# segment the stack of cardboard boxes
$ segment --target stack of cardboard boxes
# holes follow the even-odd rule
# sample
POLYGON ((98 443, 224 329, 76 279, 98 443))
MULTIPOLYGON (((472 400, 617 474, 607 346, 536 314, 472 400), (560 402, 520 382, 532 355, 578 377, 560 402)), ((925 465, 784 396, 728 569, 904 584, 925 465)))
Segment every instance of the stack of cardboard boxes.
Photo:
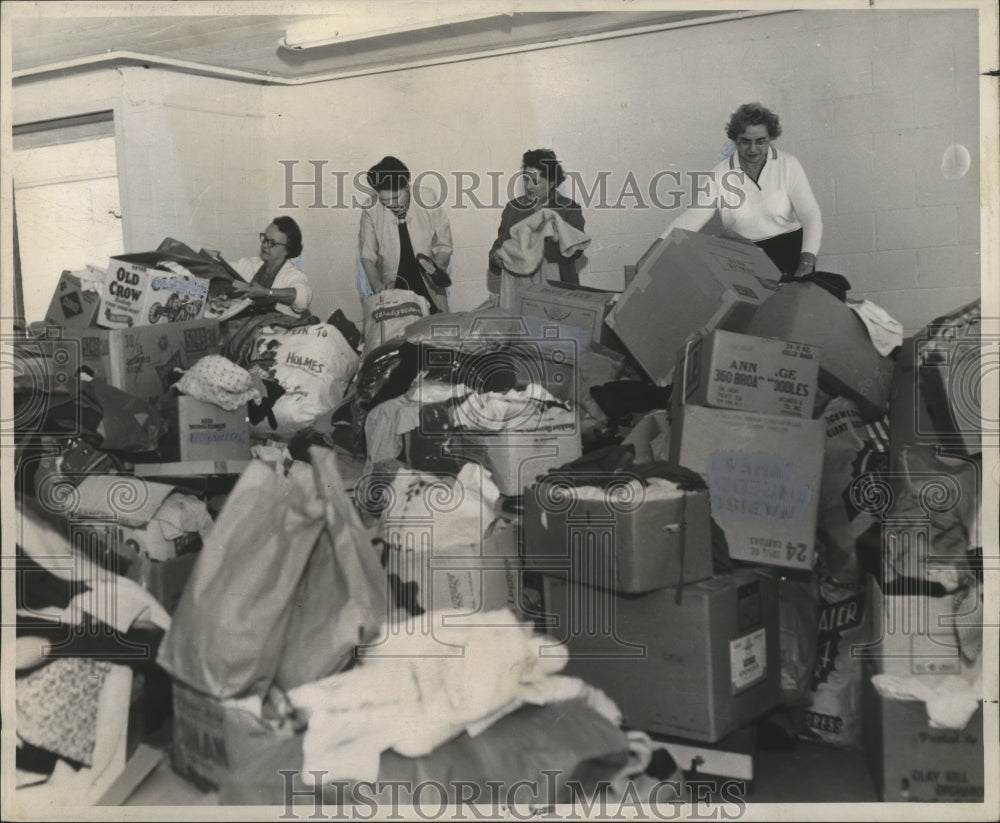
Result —
MULTIPOLYGON (((858 313, 819 283, 804 281, 777 287, 778 272, 762 252, 752 245, 678 231, 646 257, 606 321, 653 384, 672 386, 670 408, 646 417, 631 437, 638 461, 664 459, 701 474, 707 485, 709 513, 724 536, 736 570, 713 574, 711 537, 698 524, 699 504, 690 498, 684 515, 647 497, 619 511, 609 495, 595 503, 563 489, 554 495, 558 472, 542 480, 525 496, 524 545, 527 566, 543 573, 545 614, 570 654, 569 670, 604 689, 622 707, 628 725, 664 735, 681 748, 707 743, 705 755, 736 740, 732 735, 782 702, 781 671, 785 639, 779 637, 777 588, 780 576, 815 580, 818 559, 817 525, 826 438, 822 409, 832 395, 849 398, 865 421, 880 421, 887 412, 895 360, 878 354, 858 313)), ((905 734, 888 733, 868 747, 892 746, 897 757, 909 757, 905 734)), ((884 728, 890 713, 883 711, 882 720, 868 718, 873 728, 884 728)))
MULTIPOLYGON (((160 477, 188 483, 206 475, 237 475, 251 458, 249 424, 246 404, 234 411, 171 391, 176 369, 188 369, 203 356, 219 353, 223 335, 219 320, 204 317, 209 284, 205 279, 179 274, 161 265, 165 254, 153 252, 111 257, 106 271, 92 266, 81 272, 62 272, 43 325, 33 342, 43 351, 52 386, 72 385, 75 378, 98 378, 147 404, 153 413, 163 417, 162 434, 156 453, 129 455, 130 480, 142 484, 141 497, 163 501, 174 485, 142 481, 141 477, 160 477), (172 312, 168 307, 181 305, 185 309, 172 312), (101 291, 86 287, 100 284, 101 291)), ((156 511, 145 511, 145 520, 140 523, 133 518, 104 533, 116 547, 115 568, 143 584, 169 609, 175 604, 185 584, 201 541, 188 541, 174 559, 163 553, 144 551, 135 536, 144 532, 156 511)), ((103 517, 121 520, 120 512, 107 511, 103 517)))

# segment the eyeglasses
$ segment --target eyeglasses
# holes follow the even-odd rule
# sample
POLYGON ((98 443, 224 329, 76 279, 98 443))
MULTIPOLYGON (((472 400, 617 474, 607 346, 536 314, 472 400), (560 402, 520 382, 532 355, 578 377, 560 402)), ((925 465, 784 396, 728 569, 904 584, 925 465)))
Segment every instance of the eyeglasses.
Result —
POLYGON ((261 245, 265 248, 271 249, 275 246, 287 246, 287 244, 281 242, 275 241, 267 237, 265 233, 260 233, 259 236, 261 245))

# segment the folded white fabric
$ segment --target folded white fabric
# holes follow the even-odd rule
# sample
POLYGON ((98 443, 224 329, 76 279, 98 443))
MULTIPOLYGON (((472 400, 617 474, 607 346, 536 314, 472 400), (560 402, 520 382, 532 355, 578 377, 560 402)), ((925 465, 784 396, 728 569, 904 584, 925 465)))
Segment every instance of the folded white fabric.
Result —
POLYGON ((525 703, 541 704, 581 697, 613 723, 618 724, 622 717, 611 700, 580 680, 555 674, 564 667, 566 659, 552 640, 534 635, 530 626, 518 622, 511 612, 504 609, 476 615, 477 625, 462 625, 462 613, 434 612, 432 630, 425 616, 408 618, 390 628, 387 638, 367 651, 358 667, 292 690, 288 695, 294 705, 308 714, 309 724, 303 740, 304 760, 303 779, 309 780, 315 771, 329 779, 376 780, 381 752, 390 748, 407 757, 423 756, 464 731, 474 736, 525 703))

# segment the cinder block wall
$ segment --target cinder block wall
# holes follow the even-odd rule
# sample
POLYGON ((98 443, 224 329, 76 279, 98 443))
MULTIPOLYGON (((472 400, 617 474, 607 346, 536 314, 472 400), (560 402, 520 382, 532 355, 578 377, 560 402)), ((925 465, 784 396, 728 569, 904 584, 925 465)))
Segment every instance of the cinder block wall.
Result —
POLYGON ((621 289, 623 265, 634 262, 677 212, 652 203, 648 186, 657 179, 660 205, 673 206, 672 181, 657 174, 711 169, 725 141, 723 126, 736 105, 756 99, 777 110, 785 128, 779 145, 801 158, 823 210, 825 231, 820 267, 847 275, 855 291, 881 304, 910 331, 979 294, 980 270, 978 21, 976 11, 799 11, 296 87, 264 86, 133 66, 19 84, 12 95, 15 124, 116 107, 126 251, 148 250, 166 236, 220 249, 233 259, 256 251, 256 235, 276 213, 292 214, 303 226, 305 266, 315 288, 314 311, 324 317, 337 306, 361 319, 354 279, 359 210, 350 207, 351 177, 389 152, 400 156, 415 170, 442 173, 453 202, 457 171, 479 174, 484 182, 475 192, 485 206, 450 210, 455 240, 453 307, 470 308, 484 299, 486 258, 506 195, 492 199, 488 174, 499 174, 504 189, 526 148, 552 146, 591 191, 603 176, 606 195, 584 208, 592 241, 581 280, 591 286, 621 289), (296 187, 290 209, 282 160, 293 162, 295 180, 312 178, 311 160, 324 161, 324 207, 315 208, 308 187, 296 187), (968 148, 972 167, 956 180, 941 173, 945 149, 956 143, 968 148), (348 174, 340 205, 334 172, 348 174))
MULTIPOLYGON (((592 241, 582 281, 593 286, 621 289, 623 264, 634 262, 676 212, 652 204, 647 187, 659 172, 710 169, 725 141, 723 125, 739 103, 758 100, 778 111, 785 129, 779 145, 801 158, 823 210, 825 231, 819 266, 848 276, 857 294, 878 302, 912 331, 939 314, 976 297, 979 291, 978 26, 976 11, 870 11, 793 12, 287 89, 265 88, 263 108, 278 120, 270 165, 278 177, 269 195, 274 210, 285 202, 283 159, 297 160, 295 180, 313 179, 309 160, 327 160, 324 201, 335 202, 333 170, 355 174, 388 153, 397 154, 415 171, 439 171, 454 188, 454 171, 502 172, 505 183, 525 149, 550 145, 592 188, 605 172, 607 204, 584 209, 592 241), (966 146, 972 158, 968 174, 954 181, 942 175, 942 156, 953 142, 966 146), (631 195, 630 174, 638 184, 642 199, 631 195)), ((341 305, 350 316, 360 316, 353 277, 359 214, 352 209, 310 209, 312 190, 297 186, 293 198, 306 236, 308 268, 323 310, 341 305)), ((470 308, 485 298, 485 260, 499 220, 499 208, 451 210, 455 242, 453 306, 470 308)), ((670 205, 670 180, 660 177, 660 203, 670 205)), ((489 186, 476 190, 485 201, 489 186)))

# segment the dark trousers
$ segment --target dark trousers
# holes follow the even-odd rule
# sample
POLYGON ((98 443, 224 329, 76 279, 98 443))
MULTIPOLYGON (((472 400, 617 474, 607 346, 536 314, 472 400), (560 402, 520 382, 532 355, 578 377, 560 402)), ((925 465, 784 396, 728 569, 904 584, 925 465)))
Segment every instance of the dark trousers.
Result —
POLYGON ((782 274, 782 281, 791 280, 798 267, 802 247, 803 229, 795 231, 757 242, 755 244, 765 252, 782 274))

